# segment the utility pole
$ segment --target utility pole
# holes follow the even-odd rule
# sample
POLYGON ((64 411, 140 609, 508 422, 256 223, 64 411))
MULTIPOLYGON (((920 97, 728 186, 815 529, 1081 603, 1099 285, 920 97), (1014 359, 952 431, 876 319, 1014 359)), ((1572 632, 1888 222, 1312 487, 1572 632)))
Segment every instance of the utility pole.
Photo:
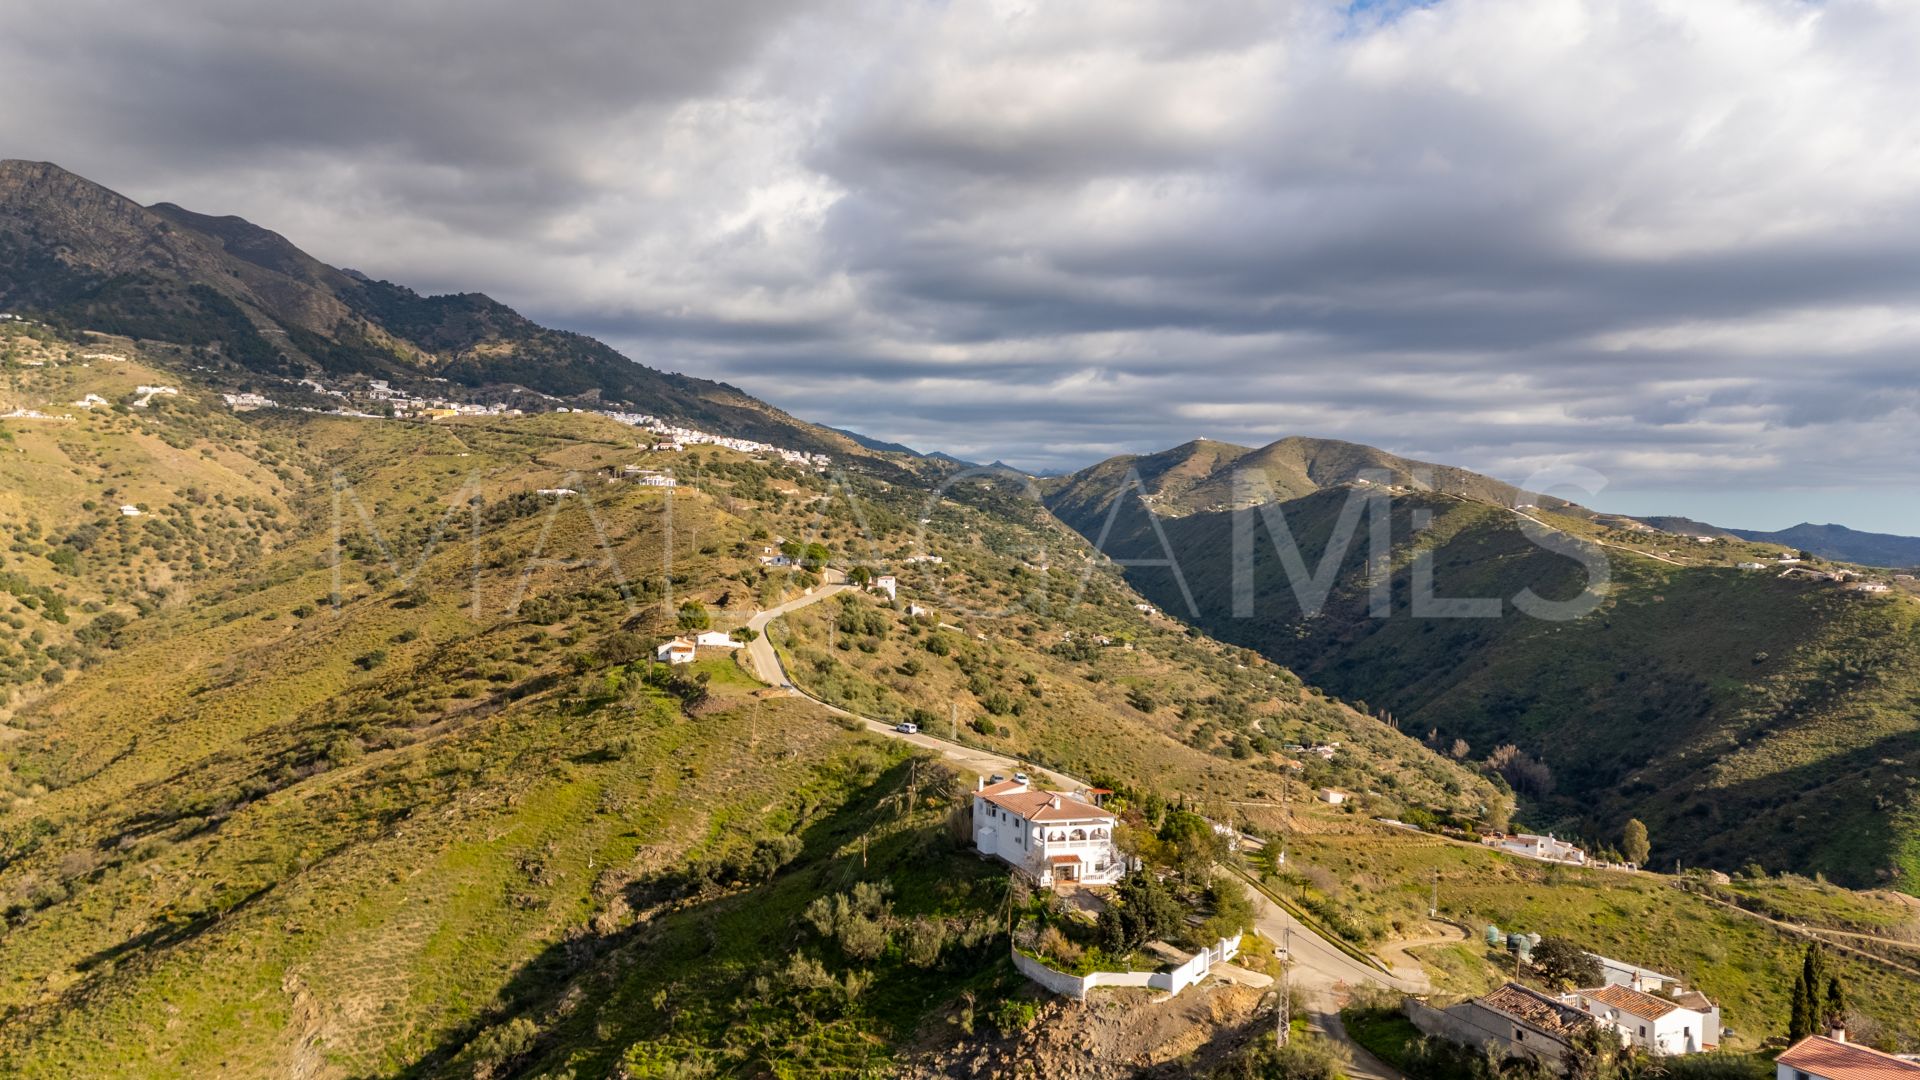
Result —
POLYGON ((957 701, 950 702, 950 741, 957 742, 957 712, 958 708, 957 701))
POLYGON ((1438 869, 1436 868, 1433 875, 1433 884, 1432 899, 1429 913, 1431 918, 1437 916, 1438 910, 1438 889, 1440 874, 1438 869))
POLYGON ((1291 1017, 1290 971, 1292 966, 1291 957, 1291 924, 1285 927, 1283 934, 1285 959, 1279 985, 1276 1015, 1276 1046, 1283 1047, 1289 1045, 1291 1017))

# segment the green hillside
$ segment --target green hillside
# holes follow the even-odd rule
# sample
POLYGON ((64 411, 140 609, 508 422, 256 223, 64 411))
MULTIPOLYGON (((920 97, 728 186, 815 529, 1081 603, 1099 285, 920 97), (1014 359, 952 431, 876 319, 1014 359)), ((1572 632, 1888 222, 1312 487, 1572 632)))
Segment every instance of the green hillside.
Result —
MULTIPOLYGON (((945 835, 938 769, 914 765, 916 804, 902 805, 906 760, 795 699, 768 699, 728 660, 700 664, 699 679, 648 681, 650 645, 672 627, 676 600, 740 589, 749 535, 745 492, 782 471, 715 461, 709 495, 604 485, 566 507, 530 493, 635 457, 588 418, 465 428, 290 417, 259 420, 262 437, 290 444, 315 475, 339 470, 350 515, 336 577, 326 487, 308 490, 291 543, 133 623, 89 671, 22 709, 4 756, 11 806, 0 820, 0 893, 7 914, 0 982, 0 1072, 21 1076, 474 1073, 560 1044, 523 1037, 522 1010, 541 1008, 541 1031, 581 1019, 559 992, 588 975, 621 983, 643 1002, 676 985, 688 1003, 665 1012, 684 1025, 700 999, 715 1013, 702 1027, 661 1029, 625 1007, 586 1028, 590 1060, 650 1059, 649 1042, 691 1042, 738 1068, 779 1061, 786 1075, 815 1075, 810 1063, 881 1060, 938 985, 980 977, 980 932, 953 946, 977 962, 880 973, 875 995, 906 979, 915 1011, 800 995, 744 1029, 727 1004, 791 958, 785 923, 755 923, 731 961, 706 956, 710 928, 769 902, 800 905, 903 860, 952 859, 951 846, 914 857, 945 835), (871 864, 850 870, 848 846, 865 836, 871 864)), ((952 891, 982 866, 969 858, 915 891, 893 876, 902 917, 938 911, 956 934, 998 898, 952 891)))
MULTIPOLYGON (((1615 844, 1625 820, 1638 816, 1652 827, 1654 863, 1819 872, 1846 883, 1920 889, 1920 836, 1914 775, 1919 760, 1920 610, 1908 595, 1861 596, 1834 585, 1733 569, 1745 550, 1726 543, 1680 550, 1677 537, 1617 531, 1578 516, 1550 514, 1551 532, 1498 505, 1404 490, 1391 498, 1390 600, 1385 617, 1375 617, 1367 563, 1368 517, 1355 517, 1354 541, 1326 579, 1330 589, 1324 609, 1306 615, 1264 521, 1252 514, 1252 611, 1235 610, 1234 514, 1209 510, 1148 518, 1138 498, 1121 501, 1105 551, 1121 562, 1178 558, 1185 586, 1166 567, 1130 566, 1128 580, 1169 611, 1189 615, 1215 638, 1255 648, 1334 695, 1390 711, 1400 728, 1476 760, 1508 744, 1546 764, 1545 773, 1513 768, 1526 824, 1615 844), (1558 622, 1521 615, 1513 601, 1527 588, 1552 601, 1579 597, 1588 573, 1569 552, 1570 534, 1606 560, 1609 579, 1583 616, 1558 622), (1431 561, 1434 597, 1496 600, 1498 618, 1415 617, 1412 605, 1416 553, 1431 561)), ((1387 495, 1332 487, 1278 504, 1312 574, 1351 499, 1387 495)), ((1089 513, 1086 488, 1068 484, 1051 502, 1089 537, 1106 528, 1112 504, 1089 513)))
MULTIPOLYGON (((898 596, 853 587, 778 619, 766 631, 801 691, 864 716, 900 722, 1114 787, 1125 845, 1168 873, 1184 913, 1159 931, 1184 942, 1232 906, 1206 882, 1226 842, 1189 810, 1295 844, 1301 900, 1368 949, 1428 930, 1419 898, 1440 868, 1450 913, 1591 930, 1595 942, 1709 974, 1755 1032, 1772 1033, 1792 934, 1761 915, 1869 938, 1889 955, 1846 970, 1871 1014, 1897 1013, 1912 921, 1896 899, 1760 872, 1726 882, 1554 874, 1369 820, 1381 816, 1458 835, 1505 820, 1515 786, 1526 822, 1610 840, 1630 813, 1652 825, 1656 857, 1912 886, 1912 602, 1732 569, 1754 547, 1705 544, 1354 444, 1294 438, 1257 450, 1205 442, 1034 485, 1012 469, 961 478, 944 462, 806 424, 730 388, 641 368, 596 341, 539 327, 481 295, 427 297, 326 266, 249 222, 135 204, 48 165, 0 162, 0 304, 38 317, 0 331, 0 902, 0 1076, 871 1077, 914 1063, 1016 1056, 1039 1009, 1008 960, 1010 926, 1067 925, 1068 915, 965 848, 967 774, 750 674, 734 654, 709 645, 689 668, 655 663, 656 645, 685 631, 743 629, 755 614, 839 580, 895 575, 898 596), (230 412, 221 392, 309 373, 450 381, 463 392, 616 404, 834 456, 831 468, 707 445, 655 452, 645 434, 591 411, 407 421, 280 408, 230 412), (1248 568, 1259 602, 1246 618, 1233 612, 1233 469, 1261 469, 1309 553, 1324 548, 1350 498, 1391 508, 1390 618, 1372 618, 1360 549, 1334 568, 1327 608, 1303 616, 1262 533, 1248 568), (1598 609, 1574 621, 1408 619, 1418 555, 1431 554, 1440 595, 1573 597, 1582 568, 1524 534, 1517 506, 1618 555, 1598 609), (1186 574, 1109 562, 1175 552, 1186 574), (1136 474, 1158 518, 1111 491, 1136 474), (1327 786, 1347 793, 1341 810, 1301 811, 1327 786)), ((1220 1050, 1258 996, 1161 1040, 1220 1050)), ((1433 963, 1460 987, 1491 970, 1471 955, 1433 963)))
MULTIPOLYGON (((1807 943, 1804 936, 1699 898, 1705 884, 1616 871, 1549 865, 1431 836, 1335 817, 1307 822, 1290 847, 1288 871, 1270 878, 1276 888, 1337 916, 1342 924, 1368 928, 1421 918, 1437 893, 1442 916, 1474 929, 1473 939, 1415 947, 1414 953, 1434 972, 1440 993, 1485 993, 1511 976, 1511 960, 1503 947, 1487 948, 1483 927, 1567 938, 1603 955, 1632 958, 1639 964, 1674 975, 1719 1003, 1737 1045, 1750 1048, 1783 1030, 1789 1011, 1788 992, 1807 943)), ((1854 1037, 1895 1048, 1920 1039, 1920 1023, 1910 1006, 1915 951, 1899 950, 1889 963, 1833 946, 1849 939, 1828 939, 1830 962, 1845 981, 1857 1007, 1854 1037)), ((1765 892, 1778 915, 1804 925, 1870 925, 1876 933, 1909 935, 1917 928, 1914 906, 1901 900, 1773 878, 1764 882, 1739 882, 1728 891, 1765 892)))

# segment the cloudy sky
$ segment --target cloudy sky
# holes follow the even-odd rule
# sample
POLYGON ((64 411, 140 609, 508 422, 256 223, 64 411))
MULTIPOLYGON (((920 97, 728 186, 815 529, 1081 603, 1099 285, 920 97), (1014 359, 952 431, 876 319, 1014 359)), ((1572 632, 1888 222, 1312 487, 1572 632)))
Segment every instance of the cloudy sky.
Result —
POLYGON ((1596 505, 1771 528, 1806 519, 1920 534, 1920 107, 1920 5, 1906 0, 1283 0, 1271 3, 669 0, 338 2, 64 0, 9 22, 0 53, 0 155, 52 160, 137 198, 250 217, 329 261, 433 291, 485 290, 543 321, 596 334, 649 365, 725 379, 803 416, 926 449, 1055 469, 1206 436, 1256 445, 1292 432, 1354 439, 1523 481, 1543 468, 1586 466, 1609 480, 1596 505))

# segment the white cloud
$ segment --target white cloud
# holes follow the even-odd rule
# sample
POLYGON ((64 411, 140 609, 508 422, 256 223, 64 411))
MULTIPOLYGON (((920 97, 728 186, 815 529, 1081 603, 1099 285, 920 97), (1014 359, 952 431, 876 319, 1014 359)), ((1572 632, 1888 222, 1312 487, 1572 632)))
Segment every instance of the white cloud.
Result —
POLYGON ((0 99, 0 145, 61 163, 137 196, 250 216, 329 260, 431 289, 483 289, 543 319, 597 333, 649 364, 727 379, 803 415, 918 445, 1042 466, 1077 465, 1114 449, 1151 450, 1203 433, 1253 443, 1293 432, 1339 435, 1484 469, 1576 461, 1635 486, 1762 486, 1789 462, 1797 482, 1911 485, 1920 256, 1919 6, 1896 0, 1463 0, 1358 13, 1330 0, 1196 6, 1158 1, 604 5, 556 18, 524 5, 356 5, 354 11, 74 1, 0 39, 0 99))

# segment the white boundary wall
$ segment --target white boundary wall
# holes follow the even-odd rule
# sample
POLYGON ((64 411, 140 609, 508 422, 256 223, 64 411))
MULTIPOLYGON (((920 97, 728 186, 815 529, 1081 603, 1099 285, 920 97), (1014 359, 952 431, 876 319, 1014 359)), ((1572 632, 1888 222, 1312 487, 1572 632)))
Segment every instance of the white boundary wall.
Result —
POLYGON ((1137 987, 1157 989, 1176 994, 1205 978, 1214 964, 1228 962, 1237 955, 1242 941, 1240 934, 1199 951, 1182 964, 1168 972, 1094 972, 1084 976, 1074 976, 1056 970, 1036 959, 1014 950, 1011 955, 1016 969, 1033 981, 1053 992, 1081 1000, 1085 999, 1089 990, 1100 987, 1137 987))

